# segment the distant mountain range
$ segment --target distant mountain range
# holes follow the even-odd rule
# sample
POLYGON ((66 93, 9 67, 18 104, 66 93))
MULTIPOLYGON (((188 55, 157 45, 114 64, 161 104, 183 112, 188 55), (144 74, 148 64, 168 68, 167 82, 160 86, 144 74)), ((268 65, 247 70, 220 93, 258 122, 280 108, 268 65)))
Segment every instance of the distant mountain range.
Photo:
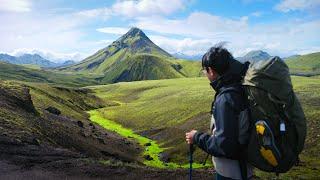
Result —
MULTIPOLYGON (((273 57, 266 52, 261 50, 256 50, 248 52, 245 56, 241 57, 237 57, 236 59, 242 62, 249 61, 251 62, 256 61, 266 60, 270 58, 271 57, 273 57)), ((179 59, 184 59, 197 61, 201 61, 203 54, 191 55, 187 55, 183 53, 179 52, 177 53, 171 54, 175 57, 179 59)), ((294 55, 297 56, 299 55, 294 55)), ((289 56, 292 57, 294 56, 289 56)))
MULTIPOLYGON (((320 52, 316 52, 318 53, 314 53, 303 55, 294 55, 287 57, 282 58, 286 63, 290 69, 290 73, 294 75, 303 75, 308 76, 320 74, 320 52)), ((259 50, 255 51, 252 51, 246 54, 245 56, 236 58, 238 60, 242 62, 248 61, 252 62, 263 61, 261 60, 266 60, 272 57, 266 52, 259 50)))
POLYGON ((253 50, 255 51, 251 51, 244 56, 242 57, 237 57, 236 59, 240 61, 241 62, 249 61, 250 62, 255 62, 263 60, 266 60, 273 56, 268 54, 268 53, 261 50, 253 50))
POLYGON ((100 50, 77 64, 61 68, 57 68, 58 71, 69 72, 77 72, 83 74, 87 73, 92 74, 97 74, 102 75, 101 82, 106 83, 110 83, 124 81, 131 81, 155 79, 165 79, 183 77, 200 76, 200 62, 182 60, 178 60, 155 44, 147 37, 143 31, 137 28, 131 28, 128 32, 108 46, 100 50))
POLYGON ((292 56, 284 57, 283 56, 283 60, 288 60, 294 58, 300 57, 302 55, 290 55, 292 56))
POLYGON ((184 59, 188 60, 201 61, 203 54, 189 55, 183 54, 185 53, 178 52, 171 55, 179 59, 184 59))
POLYGON ((0 54, 0 61, 1 61, 13 64, 22 65, 37 65, 40 67, 46 68, 55 67, 65 66, 70 65, 75 63, 75 62, 71 60, 67 60, 64 62, 60 63, 56 63, 46 59, 37 54, 24 54, 20 56, 13 56, 6 54, 0 54))
POLYGON ((58 67, 62 67, 71 65, 77 63, 75 61, 71 60, 67 60, 62 63, 58 64, 58 67))

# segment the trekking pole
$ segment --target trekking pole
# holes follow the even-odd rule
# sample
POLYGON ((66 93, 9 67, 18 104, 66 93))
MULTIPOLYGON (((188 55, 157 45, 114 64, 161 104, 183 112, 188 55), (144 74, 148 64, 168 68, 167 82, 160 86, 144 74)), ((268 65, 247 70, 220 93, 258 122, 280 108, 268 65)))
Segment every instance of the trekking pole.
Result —
POLYGON ((190 144, 189 147, 189 161, 190 165, 189 170, 189 180, 192 180, 192 170, 193 156, 193 144, 190 144))
POLYGON ((208 158, 209 158, 210 154, 208 152, 207 155, 202 164, 204 166, 205 166, 208 158))

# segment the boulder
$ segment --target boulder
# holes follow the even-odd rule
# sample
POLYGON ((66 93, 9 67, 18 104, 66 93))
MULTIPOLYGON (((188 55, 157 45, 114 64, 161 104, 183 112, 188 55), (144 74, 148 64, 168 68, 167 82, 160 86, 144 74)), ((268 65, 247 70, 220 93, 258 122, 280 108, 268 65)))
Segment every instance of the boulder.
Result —
POLYGON ((61 114, 61 111, 58 109, 54 107, 50 106, 49 107, 45 109, 47 111, 52 114, 59 115, 61 114))
POLYGON ((153 158, 149 155, 145 155, 143 156, 144 158, 145 159, 149 161, 153 160, 153 158))
POLYGON ((77 125, 82 128, 84 128, 84 125, 82 121, 77 121, 77 125))
POLYGON ((151 146, 151 143, 149 142, 145 144, 143 145, 145 146, 151 146))

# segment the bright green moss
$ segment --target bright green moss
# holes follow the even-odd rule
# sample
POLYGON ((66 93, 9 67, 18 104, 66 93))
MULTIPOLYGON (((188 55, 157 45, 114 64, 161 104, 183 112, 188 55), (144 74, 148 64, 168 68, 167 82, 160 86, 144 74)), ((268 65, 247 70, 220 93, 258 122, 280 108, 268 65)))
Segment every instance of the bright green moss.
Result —
MULTIPOLYGON (((120 135, 126 138, 131 137, 137 141, 141 146, 145 148, 143 152, 143 156, 149 156, 154 160, 145 160, 144 163, 145 165, 158 168, 187 168, 190 166, 187 164, 182 166, 175 163, 165 163, 161 161, 158 157, 160 153, 164 151, 164 149, 160 147, 157 143, 157 142, 137 134, 133 131, 130 129, 126 128, 119 124, 113 121, 103 118, 100 113, 99 110, 93 110, 88 112, 90 116, 90 120, 98 124, 104 128, 118 133, 120 135), (149 146, 145 146, 146 142, 152 144, 149 146)), ((194 162, 193 167, 196 168, 205 167, 201 165, 194 162)))

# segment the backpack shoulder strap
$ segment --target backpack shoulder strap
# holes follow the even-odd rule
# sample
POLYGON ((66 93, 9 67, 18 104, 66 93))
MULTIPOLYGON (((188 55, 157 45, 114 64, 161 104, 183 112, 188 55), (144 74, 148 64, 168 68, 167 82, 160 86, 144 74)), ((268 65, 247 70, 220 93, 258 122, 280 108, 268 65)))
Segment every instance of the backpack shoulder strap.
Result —
POLYGON ((220 88, 219 91, 216 92, 214 98, 214 99, 211 105, 211 109, 210 111, 212 115, 213 113, 214 105, 218 96, 223 94, 227 92, 233 91, 236 92, 240 92, 239 88, 234 87, 237 85, 242 85, 239 83, 235 84, 234 84, 224 87, 220 88))

